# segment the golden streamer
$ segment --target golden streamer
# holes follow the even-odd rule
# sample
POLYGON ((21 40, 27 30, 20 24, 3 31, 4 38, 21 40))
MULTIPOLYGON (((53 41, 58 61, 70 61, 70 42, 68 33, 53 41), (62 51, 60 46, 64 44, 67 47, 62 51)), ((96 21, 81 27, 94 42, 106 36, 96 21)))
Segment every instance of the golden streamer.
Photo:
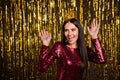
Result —
POLYGON ((46 29, 50 32, 52 33, 52 40, 51 45, 55 42, 61 40, 61 30, 63 21, 68 18, 74 17, 80 19, 81 25, 83 26, 85 35, 89 46, 91 46, 91 41, 90 43, 91 38, 89 37, 87 32, 86 27, 89 26, 90 22, 93 18, 97 18, 101 25, 99 36, 105 50, 107 57, 107 63, 104 65, 89 63, 88 71, 89 75, 88 76, 88 80, 93 80, 91 79, 98 80, 118 80, 120 77, 120 58, 117 56, 120 56, 119 51, 120 53, 120 7, 120 1, 118 0, 65 0, 11 0, 7 1, 5 0, 1 0, 0 3, 0 55, 2 60, 1 66, 3 66, 1 72, 0 77, 6 80, 24 80, 22 79, 29 80, 27 79, 33 80, 31 79, 40 80, 55 80, 56 74, 56 60, 54 63, 45 73, 39 73, 36 67, 39 53, 39 48, 41 44, 41 42, 39 38, 39 31, 42 29, 46 29), (90 70, 93 69, 93 71, 90 70))

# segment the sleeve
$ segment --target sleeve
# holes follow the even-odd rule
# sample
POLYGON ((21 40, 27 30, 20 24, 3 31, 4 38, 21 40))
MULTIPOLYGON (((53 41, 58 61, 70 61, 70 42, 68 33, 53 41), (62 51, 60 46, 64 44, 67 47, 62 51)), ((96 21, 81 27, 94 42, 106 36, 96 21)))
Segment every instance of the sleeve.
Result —
POLYGON ((54 61, 57 57, 56 54, 58 53, 56 52, 58 48, 58 44, 56 42, 51 49, 49 46, 42 45, 41 47, 39 56, 38 61, 38 70, 41 72, 43 72, 47 70, 48 68, 54 61))
POLYGON ((104 49, 103 49, 100 41, 97 37, 97 39, 93 39, 91 40, 94 46, 95 50, 95 53, 91 48, 87 47, 88 59, 88 60, 93 62, 96 63, 105 63, 106 62, 106 58, 104 49))

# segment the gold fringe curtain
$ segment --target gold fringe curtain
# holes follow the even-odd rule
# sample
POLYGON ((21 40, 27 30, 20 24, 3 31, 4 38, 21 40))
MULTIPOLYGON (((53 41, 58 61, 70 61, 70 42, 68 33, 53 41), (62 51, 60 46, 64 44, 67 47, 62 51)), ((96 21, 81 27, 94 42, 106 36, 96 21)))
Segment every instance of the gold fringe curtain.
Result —
POLYGON ((99 64, 96 64, 89 62, 88 73, 88 80, 119 80, 120 78, 120 1, 118 0, 0 0, 0 80, 55 80, 56 74, 56 60, 46 72, 42 73, 38 72, 37 68, 37 63, 39 52, 39 48, 41 44, 41 42, 39 38, 39 31, 42 29, 46 29, 50 32, 52 33, 52 37, 53 37, 51 45, 52 44, 60 39, 61 41, 61 27, 64 20, 68 18, 74 17, 80 20, 82 26, 83 26, 86 39, 88 43, 88 45, 92 47, 90 42, 90 38, 87 32, 86 28, 90 23, 90 22, 93 18, 97 18, 98 20, 101 24, 100 32, 99 33, 99 37, 105 50, 105 52, 107 56, 107 63, 103 65, 99 64))

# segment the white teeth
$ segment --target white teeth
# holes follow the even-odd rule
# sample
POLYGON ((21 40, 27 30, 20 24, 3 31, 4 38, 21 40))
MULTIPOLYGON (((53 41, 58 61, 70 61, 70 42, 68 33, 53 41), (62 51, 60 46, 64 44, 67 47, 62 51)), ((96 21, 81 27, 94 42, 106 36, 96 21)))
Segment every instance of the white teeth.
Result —
POLYGON ((68 37, 70 39, 75 37, 68 37))
POLYGON ((68 38, 69 41, 73 40, 73 38, 68 38))
POLYGON ((69 39, 73 39, 73 37, 71 38, 67 38, 69 39))
POLYGON ((69 41, 75 40, 73 39, 75 38, 71 36, 71 38, 69 35, 68 40, 69 41))

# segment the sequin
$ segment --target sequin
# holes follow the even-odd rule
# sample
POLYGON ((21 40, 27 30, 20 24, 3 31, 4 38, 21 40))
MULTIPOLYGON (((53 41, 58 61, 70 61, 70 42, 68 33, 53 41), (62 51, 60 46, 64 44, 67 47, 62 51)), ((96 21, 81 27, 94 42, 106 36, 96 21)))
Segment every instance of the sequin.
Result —
MULTIPOLYGON (((57 59, 58 64, 57 73, 57 79, 55 80, 82 80, 82 72, 80 72, 81 68, 81 64, 82 64, 81 58, 80 58, 78 53, 78 49, 73 49, 72 47, 72 49, 68 47, 62 43, 60 42, 56 42, 51 49, 49 48, 51 47, 42 45, 40 52, 38 64, 38 70, 42 72, 43 70, 43 72, 47 70, 50 65, 52 64, 55 59, 57 59)), ((103 49, 99 40, 100 39, 96 39, 92 40, 92 42, 95 48, 95 53, 91 48, 87 47, 88 58, 90 62, 91 61, 97 63, 104 63, 106 62, 106 58, 104 53, 104 49, 103 49)))

